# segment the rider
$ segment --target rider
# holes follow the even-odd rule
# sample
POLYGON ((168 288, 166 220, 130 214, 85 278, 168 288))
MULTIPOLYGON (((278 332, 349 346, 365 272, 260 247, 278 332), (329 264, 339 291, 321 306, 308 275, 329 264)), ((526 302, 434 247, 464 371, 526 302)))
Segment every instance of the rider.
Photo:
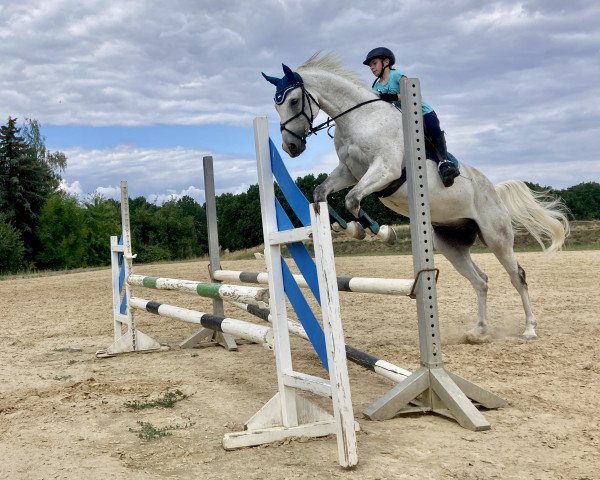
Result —
MULTIPOLYGON (((372 90, 379 95, 382 100, 389 102, 400 108, 400 79, 405 75, 400 71, 393 68, 395 57, 392 51, 384 47, 378 47, 369 52, 363 64, 370 67, 373 74, 377 77, 372 86, 372 90)), ((448 157, 444 132, 440 127, 439 120, 435 112, 426 102, 422 100, 422 109, 426 142, 432 149, 437 158, 438 168, 444 186, 449 187, 453 185, 455 177, 459 176, 459 171, 457 167, 448 157)))

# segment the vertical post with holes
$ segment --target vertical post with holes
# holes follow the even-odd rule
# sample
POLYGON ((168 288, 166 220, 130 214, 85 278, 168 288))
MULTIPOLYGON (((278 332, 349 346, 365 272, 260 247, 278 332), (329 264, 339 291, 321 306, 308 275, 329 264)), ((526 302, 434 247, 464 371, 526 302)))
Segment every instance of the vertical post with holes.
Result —
MULTIPOLYGON (((213 272, 221 269, 220 262, 220 249, 218 235, 218 223, 216 207, 216 198, 214 174, 213 156, 203 156, 203 171, 208 239, 209 261, 209 272, 211 277, 211 281, 215 283, 221 283, 213 278, 213 272)), ((232 335, 205 328, 204 327, 179 344, 180 348, 192 348, 198 345, 201 341, 209 340, 221 345, 230 351, 237 350, 237 344, 232 335)), ((212 300, 213 306, 213 314, 224 316, 224 310, 223 300, 216 298, 212 300)))
POLYGON ((436 286, 436 271, 434 263, 433 238, 429 207, 426 156, 419 79, 403 77, 401 81, 401 101, 403 112, 403 129, 405 144, 405 164, 407 179, 414 274, 416 283, 415 294, 417 306, 421 367, 404 381, 397 385, 369 406, 364 412, 367 417, 374 420, 385 420, 403 413, 418 411, 432 411, 455 419, 461 426, 474 430, 487 430, 491 426, 468 398, 488 408, 497 408, 506 404, 503 399, 445 370, 442 357, 436 286))

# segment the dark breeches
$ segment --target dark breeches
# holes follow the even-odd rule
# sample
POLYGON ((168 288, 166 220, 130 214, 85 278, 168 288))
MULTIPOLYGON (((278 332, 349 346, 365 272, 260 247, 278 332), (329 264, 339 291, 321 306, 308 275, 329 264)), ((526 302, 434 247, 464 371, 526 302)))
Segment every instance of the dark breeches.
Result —
POLYGON ((425 136, 431 139, 435 139, 440 136, 442 132, 439 120, 435 111, 433 111, 423 115, 424 127, 424 132, 425 136))

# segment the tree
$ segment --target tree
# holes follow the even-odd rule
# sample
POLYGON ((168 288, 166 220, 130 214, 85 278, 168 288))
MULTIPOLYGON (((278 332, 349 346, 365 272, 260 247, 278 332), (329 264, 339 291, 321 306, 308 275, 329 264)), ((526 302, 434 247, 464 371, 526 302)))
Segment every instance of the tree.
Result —
POLYGON ((21 240, 19 232, 7 222, 5 216, 0 213, 0 274, 13 273, 18 271, 24 268, 24 246, 21 240))
POLYGON ((259 193, 258 185, 251 185, 247 192, 237 195, 226 193, 219 196, 216 200, 219 223, 219 240, 221 245, 224 249, 235 250, 257 246, 263 242, 262 233, 262 228, 259 193))
POLYGON ((193 256, 201 256, 208 252, 208 234, 206 212, 205 206, 199 205, 192 197, 185 195, 176 202, 177 209, 182 217, 189 217, 193 219, 196 242, 193 248, 193 256))
POLYGON ((133 253, 137 255, 138 261, 145 263, 171 259, 171 255, 168 248, 157 243, 156 232, 158 228, 157 221, 157 213, 160 207, 156 205, 149 203, 144 197, 140 196, 129 200, 130 220, 133 253))
POLYGON ((56 192, 51 194, 41 211, 39 235, 41 248, 36 257, 39 266, 43 268, 58 269, 76 268, 85 266, 86 242, 86 229, 83 209, 79 204, 76 198, 63 192, 56 192))
POLYGON ((29 120, 22 133, 20 128, 16 127, 16 119, 9 117, 7 124, 0 127, 0 211, 6 215, 6 219, 19 231, 24 244, 27 258, 32 259, 39 246, 38 238, 36 233, 39 223, 39 216, 42 208, 51 193, 57 190, 60 181, 60 171, 66 166, 66 157, 61 152, 53 153, 48 152, 44 145, 44 140, 39 131, 39 126, 36 121, 29 120))
POLYGON ((560 191, 559 193, 575 219, 580 220, 600 220, 600 183, 594 182, 584 182, 560 191))
POLYGON ((45 146, 45 138, 41 135, 39 122, 33 119, 27 119, 23 129, 23 137, 31 150, 33 155, 40 161, 46 164, 51 171, 51 175, 48 181, 53 184, 54 190, 60 185, 61 178, 60 173, 64 171, 67 165, 67 159, 63 152, 52 152, 47 150, 45 146))
POLYGON ((196 236, 194 218, 189 215, 181 215, 175 200, 169 200, 163 204, 156 214, 156 228, 153 237, 153 243, 161 246, 169 252, 169 259, 182 259, 191 258, 194 254, 194 249, 197 244, 197 238, 196 236))
POLYGON ((88 200, 84 202, 84 208, 83 212, 86 235, 86 246, 85 263, 90 266, 99 265, 105 265, 110 263, 110 245, 109 240, 110 236, 119 235, 121 230, 120 217, 120 211, 118 202, 112 199, 108 200, 99 195, 94 195, 88 200))

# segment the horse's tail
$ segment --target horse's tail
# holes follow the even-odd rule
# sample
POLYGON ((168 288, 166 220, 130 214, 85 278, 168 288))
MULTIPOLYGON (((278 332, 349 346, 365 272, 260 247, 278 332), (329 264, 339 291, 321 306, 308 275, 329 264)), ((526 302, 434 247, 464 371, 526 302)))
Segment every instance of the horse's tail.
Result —
POLYGON ((552 252, 561 249, 570 230, 567 214, 567 209, 561 199, 551 196, 547 191, 537 192, 530 189, 523 181, 508 181, 496 185, 495 189, 509 212, 515 230, 524 227, 535 239, 541 246, 544 251, 552 252), (544 240, 550 240, 550 246, 546 247, 544 240))

